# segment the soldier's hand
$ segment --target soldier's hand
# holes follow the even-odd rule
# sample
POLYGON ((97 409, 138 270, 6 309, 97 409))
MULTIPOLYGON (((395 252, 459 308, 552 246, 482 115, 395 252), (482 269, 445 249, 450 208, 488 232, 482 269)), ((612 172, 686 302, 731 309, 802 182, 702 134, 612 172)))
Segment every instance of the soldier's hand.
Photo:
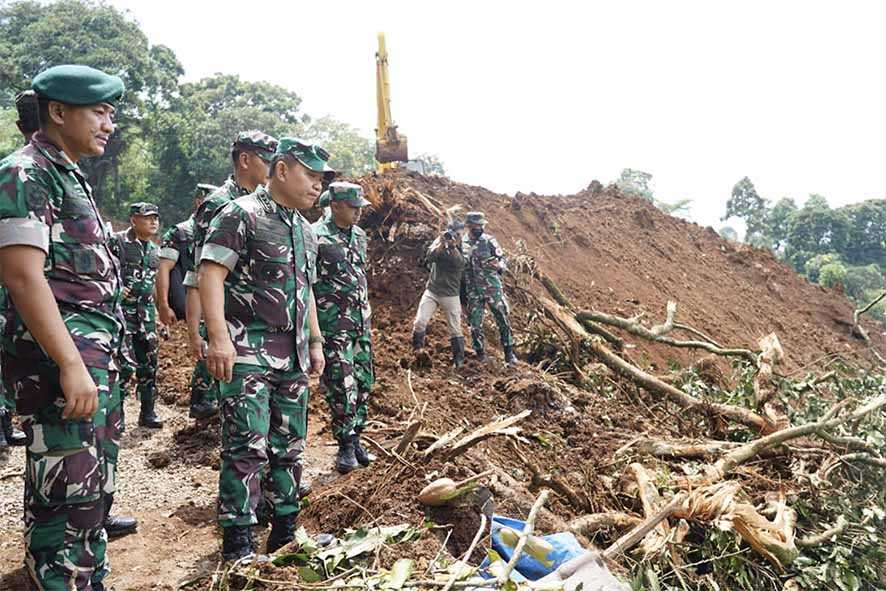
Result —
POLYGON ((206 359, 206 343, 199 335, 193 336, 189 335, 189 349, 190 355, 199 361, 206 359))
POLYGON ((80 362, 60 369, 60 384, 66 403, 62 413, 63 419, 78 420, 91 418, 98 408, 98 389, 93 379, 84 364, 80 362))
POLYGON ((171 326, 175 323, 177 319, 175 313, 170 306, 163 306, 165 307, 160 307, 158 311, 161 322, 167 326, 171 326))
POLYGON ((309 356, 311 365, 310 368, 310 373, 313 375, 321 375, 325 368, 325 356, 324 358, 322 343, 312 343, 309 348, 309 356))
POLYGON ((219 339, 215 339, 210 342, 207 350, 206 359, 206 365, 210 374, 217 379, 224 382, 231 382, 233 377, 232 372, 234 363, 236 356, 236 351, 233 344, 228 336, 219 339))

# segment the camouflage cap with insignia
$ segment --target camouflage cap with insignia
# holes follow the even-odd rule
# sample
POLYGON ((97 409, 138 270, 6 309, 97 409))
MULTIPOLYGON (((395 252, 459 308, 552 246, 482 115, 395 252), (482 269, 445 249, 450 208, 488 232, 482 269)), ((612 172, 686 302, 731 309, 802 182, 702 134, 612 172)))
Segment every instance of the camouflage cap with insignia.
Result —
POLYGON ((329 185, 327 190, 320 197, 320 205, 324 206, 334 202, 343 202, 355 207, 364 207, 372 204, 365 199, 363 190, 361 186, 357 184, 345 182, 334 182, 329 185))
POLYGON ((295 157, 302 164, 312 171, 324 173, 324 179, 330 181, 335 177, 336 171, 329 166, 327 162, 330 156, 328 152, 320 146, 297 138, 289 137, 285 137, 280 140, 276 151, 276 155, 281 155, 288 154, 295 157))
POLYGON ((465 224, 485 225, 488 223, 483 212, 475 211, 467 212, 465 218, 465 224))
POLYGON ((240 132, 232 143, 232 150, 247 151, 254 153, 264 160, 270 162, 273 157, 279 141, 273 137, 258 130, 249 130, 240 132))
POLYGON ((159 216, 159 209, 156 204, 145 202, 138 202, 130 205, 129 214, 131 216, 148 216, 155 215, 159 216))
POLYGON ((124 84, 121 78, 84 65, 58 65, 43 71, 35 76, 32 82, 32 88, 40 98, 48 99, 72 105, 82 106, 103 103, 115 104, 122 96, 124 89, 124 84))

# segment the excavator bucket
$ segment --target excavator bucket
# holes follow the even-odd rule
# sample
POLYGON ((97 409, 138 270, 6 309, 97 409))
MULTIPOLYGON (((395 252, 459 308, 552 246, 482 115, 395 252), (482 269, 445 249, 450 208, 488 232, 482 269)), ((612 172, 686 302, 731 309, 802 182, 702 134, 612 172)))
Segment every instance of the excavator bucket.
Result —
POLYGON ((376 145, 376 160, 380 163, 403 162, 408 161, 408 156, 407 139, 405 135, 400 134, 396 140, 387 139, 383 140, 377 140, 376 145))

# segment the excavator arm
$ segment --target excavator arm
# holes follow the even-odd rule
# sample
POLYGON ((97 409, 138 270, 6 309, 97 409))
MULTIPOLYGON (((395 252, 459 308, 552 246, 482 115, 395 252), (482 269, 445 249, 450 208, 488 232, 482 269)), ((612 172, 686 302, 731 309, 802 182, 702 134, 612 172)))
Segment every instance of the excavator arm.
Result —
POLYGON ((408 161, 407 139, 405 135, 400 134, 391 117, 389 80, 388 73, 388 55, 386 49, 384 33, 378 33, 378 50, 376 54, 377 98, 376 159, 379 164, 379 171, 382 172, 396 166, 395 162, 404 162, 408 161))

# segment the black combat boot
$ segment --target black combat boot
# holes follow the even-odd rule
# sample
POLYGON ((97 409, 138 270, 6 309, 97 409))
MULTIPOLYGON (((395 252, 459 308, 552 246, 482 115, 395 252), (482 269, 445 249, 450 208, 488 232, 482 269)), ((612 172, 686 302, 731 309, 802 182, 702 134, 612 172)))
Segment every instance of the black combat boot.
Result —
POLYGON ((451 345, 451 350, 453 365, 456 369, 463 365, 465 357, 465 342, 463 337, 451 337, 450 341, 451 345))
POLYGON ((214 416, 219 412, 216 404, 211 400, 210 396, 204 393, 202 397, 195 401, 192 400, 189 411, 189 417, 200 420, 210 418, 214 416))
POLYGON ((223 536, 222 555, 225 561, 233 561, 254 555, 251 531, 251 526, 247 525, 243 526, 237 525, 223 527, 223 536))
POLYGON ((511 366, 517 363, 517 358, 515 354, 512 346, 504 346, 504 354, 506 363, 511 366))
POLYGON ((299 499, 302 499, 306 497, 311 493, 312 489, 311 485, 306 482, 301 482, 299 485, 299 499))
POLYGON ((141 409, 138 421, 139 426, 155 429, 159 429, 163 427, 163 421, 156 415, 154 407, 155 403, 153 396, 150 400, 141 400, 141 409))
POLYGON ((353 435, 352 439, 354 450, 354 455, 356 460, 361 466, 365 467, 377 459, 375 455, 367 451, 363 446, 360 440, 360 433, 358 432, 353 435))
POLYGON ((358 468, 359 464, 355 456, 355 451, 352 437, 348 436, 342 436, 337 443, 339 443, 335 466, 339 473, 346 474, 355 469, 358 468))
POLYGON ((298 517, 298 513, 293 513, 283 516, 275 516, 272 521, 272 528, 267 540, 266 551, 269 554, 274 552, 289 543, 294 539, 295 527, 298 517))
MULTIPOLYGON (((2 435, 0 439, 12 446, 25 446, 27 437, 24 432, 17 429, 13 426, 11 413, 5 408, 0 407, 0 428, 2 428, 2 435)), ((3 442, 0 442, 0 446, 2 446, 3 442)))
POLYGON ((478 362, 485 362, 487 359, 485 348, 481 346, 481 347, 474 349, 474 353, 475 357, 478 362))
POLYGON ((423 348, 425 344, 425 340, 426 332, 412 332, 412 344, 413 350, 417 350, 423 348))
POLYGON ((137 520, 131 517, 117 516, 111 515, 111 509, 114 499, 114 494, 106 494, 104 497, 105 511, 104 528, 109 539, 121 537, 137 532, 137 520))

